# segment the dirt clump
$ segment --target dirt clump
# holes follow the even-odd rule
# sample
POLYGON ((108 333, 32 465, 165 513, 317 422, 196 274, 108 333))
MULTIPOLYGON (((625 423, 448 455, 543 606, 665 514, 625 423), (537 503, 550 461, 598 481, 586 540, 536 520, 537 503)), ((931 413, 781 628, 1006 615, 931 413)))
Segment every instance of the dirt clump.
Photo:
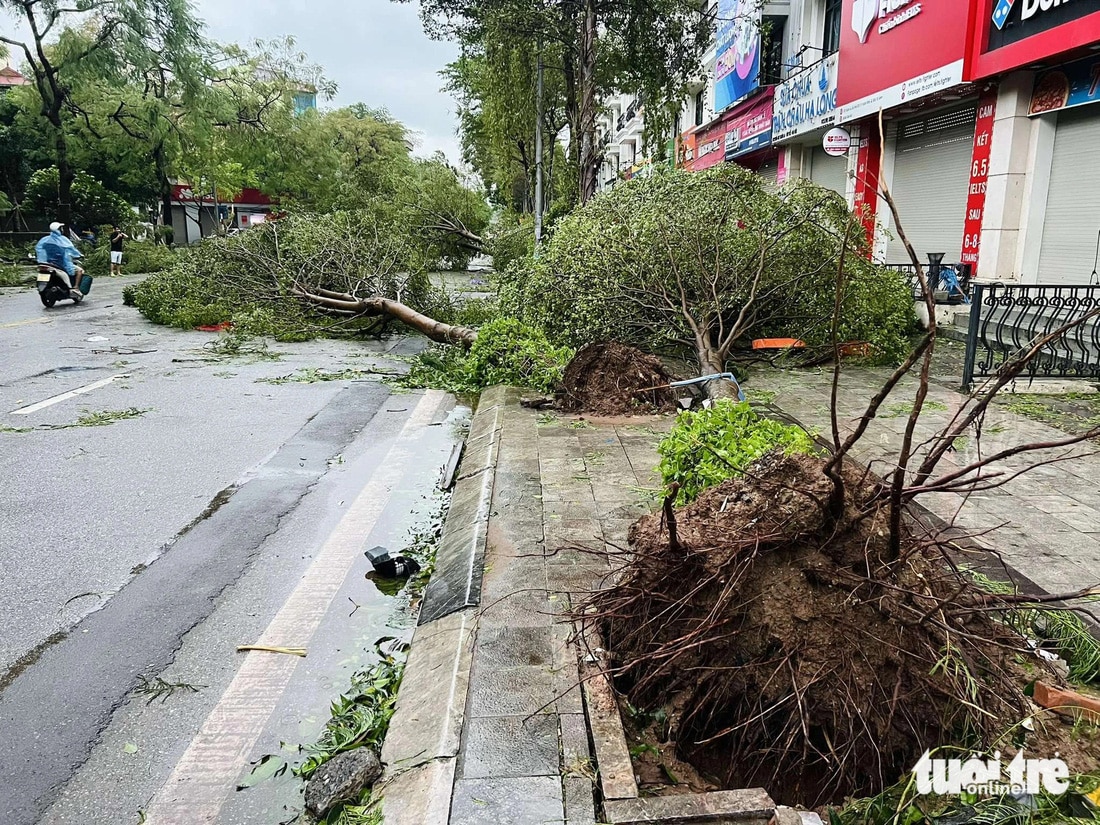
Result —
POLYGON ((612 677, 630 707, 663 715, 661 742, 675 742, 678 756, 723 788, 765 787, 780 804, 817 806, 880 792, 910 771, 925 750, 948 744, 989 745, 1036 710, 1021 690, 1037 671, 1052 678, 1024 640, 981 609, 987 598, 947 563, 937 544, 922 534, 906 533, 898 555, 888 542, 881 482, 848 464, 842 473, 845 495, 841 513, 829 504, 833 487, 820 458, 772 452, 750 467, 746 474, 705 491, 695 502, 674 511, 675 539, 663 515, 644 516, 630 530, 630 557, 612 586, 593 597, 576 615, 594 624, 612 655, 612 677))
POLYGON ((587 344, 579 350, 566 368, 556 398, 557 409, 569 412, 585 412, 605 416, 640 414, 674 410, 676 405, 676 392, 668 387, 673 378, 660 359, 628 345, 613 340, 587 344))

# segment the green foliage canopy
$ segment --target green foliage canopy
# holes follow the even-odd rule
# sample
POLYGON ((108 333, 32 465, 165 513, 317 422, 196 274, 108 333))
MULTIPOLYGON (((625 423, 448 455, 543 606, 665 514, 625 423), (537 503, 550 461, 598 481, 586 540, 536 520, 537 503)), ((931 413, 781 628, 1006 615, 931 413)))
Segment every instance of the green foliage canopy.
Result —
POLYGON ((871 342, 880 358, 892 361, 908 350, 906 338, 914 322, 911 295, 902 277, 873 265, 864 256, 863 231, 840 197, 805 180, 772 195, 755 174, 730 164, 700 173, 668 170, 618 186, 561 220, 537 261, 528 258, 501 272, 502 311, 546 330, 551 339, 574 345, 612 337, 652 349, 685 347, 695 352, 703 369, 720 373, 732 351, 757 335, 796 337, 812 345, 829 343, 840 253, 844 246, 844 286, 838 338, 871 342))

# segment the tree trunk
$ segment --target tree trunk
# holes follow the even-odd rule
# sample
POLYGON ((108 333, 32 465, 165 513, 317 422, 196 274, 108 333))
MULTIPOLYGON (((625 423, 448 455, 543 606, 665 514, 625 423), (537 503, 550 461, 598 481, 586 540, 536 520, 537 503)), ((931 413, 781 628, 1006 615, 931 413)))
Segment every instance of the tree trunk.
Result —
POLYGON ((58 171, 58 208, 56 220, 65 225, 67 230, 72 231, 72 188, 75 178, 75 172, 69 162, 67 140, 59 115, 49 118, 55 129, 55 146, 58 171))
POLYGON ((349 316, 389 316, 417 330, 433 341, 470 347, 477 340, 477 331, 470 328, 445 324, 422 314, 402 303, 381 297, 359 298, 346 293, 339 293, 318 289, 312 292, 296 287, 292 290, 297 295, 321 307, 349 316))
MULTIPOLYGON (((697 336, 696 343, 697 357, 699 361, 701 375, 721 374, 727 371, 725 364, 726 360, 725 353, 715 348, 709 341, 697 336)), ((738 394, 734 384, 727 380, 713 380, 705 383, 705 391, 711 400, 727 399, 738 400, 738 394)))
MULTIPOLYGON (((153 151, 154 166, 158 185, 160 205, 160 220, 162 226, 172 227, 172 187, 168 173, 166 159, 163 142, 158 142, 153 151)), ((165 245, 170 245, 169 236, 165 234, 164 239, 165 245)))
POLYGON ((579 184, 578 193, 579 201, 582 205, 595 196, 599 163, 596 134, 597 108, 597 21, 594 0, 584 0, 583 13, 580 23, 579 60, 579 75, 580 95, 578 124, 579 138, 579 184))

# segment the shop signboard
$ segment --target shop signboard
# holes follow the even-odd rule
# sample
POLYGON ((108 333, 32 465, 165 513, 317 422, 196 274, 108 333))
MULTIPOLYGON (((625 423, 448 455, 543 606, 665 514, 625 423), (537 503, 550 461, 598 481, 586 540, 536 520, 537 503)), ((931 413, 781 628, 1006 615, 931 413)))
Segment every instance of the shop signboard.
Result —
POLYGON ((984 91, 981 95, 978 103, 969 187, 967 200, 961 261, 972 265, 976 274, 978 261, 989 171, 989 166, 997 96, 997 91, 994 87, 984 91))
POLYGON ((833 54, 793 75, 785 82, 776 87, 774 105, 773 140, 779 141, 832 124, 836 121, 837 93, 837 74, 838 56, 833 54))
POLYGON ((1092 56, 1037 75, 1029 109, 1029 115, 1037 115, 1083 105, 1100 101, 1100 56, 1092 56))
POLYGON ((1044 61, 1100 41, 1100 0, 981 0, 977 5, 972 48, 971 79, 985 78, 1044 61))
POLYGON ((848 122, 934 94, 963 81, 971 3, 955 0, 844 0, 839 61, 837 122, 848 122))
POLYGON ((676 155, 676 167, 692 170, 695 157, 697 134, 693 131, 683 133, 680 138, 678 153, 676 155))
POLYGON ((1030 0, 993 0, 993 8, 989 18, 992 25, 988 39, 987 50, 994 50, 1079 19, 1100 10, 1100 3, 1095 0, 1030 0))
POLYGON ((763 4, 756 0, 719 0, 717 16, 715 82, 715 107, 717 111, 723 111, 759 88, 762 12, 763 4))
POLYGON ((690 167, 693 171, 701 171, 716 165, 724 161, 725 139, 727 128, 732 119, 728 116, 724 116, 696 132, 695 143, 694 159, 690 167))
POLYGON ((852 144, 851 133, 847 130, 840 127, 834 127, 824 134, 822 140, 822 148, 828 156, 839 157, 848 153, 852 144))
POLYGON ((773 119, 773 90, 768 90, 746 104, 734 114, 726 131, 724 146, 724 159, 729 161, 770 145, 772 141, 773 119))
POLYGON ((881 145, 878 134, 872 130, 865 130, 870 133, 861 136, 858 144, 857 163, 855 180, 854 211, 858 214, 869 244, 873 245, 875 236, 878 201, 878 173, 881 161, 881 145))

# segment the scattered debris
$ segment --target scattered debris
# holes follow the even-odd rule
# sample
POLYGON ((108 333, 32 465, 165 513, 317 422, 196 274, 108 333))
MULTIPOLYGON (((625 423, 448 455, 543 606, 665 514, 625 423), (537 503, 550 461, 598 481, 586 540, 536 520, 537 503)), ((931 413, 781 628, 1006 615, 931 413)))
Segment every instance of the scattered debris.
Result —
POLYGON ((454 486, 457 471, 464 449, 465 441, 463 440, 455 443, 448 459, 443 468, 439 488, 444 491, 450 490, 454 486))
POLYGON ((162 705, 177 692, 196 693, 207 686, 203 685, 195 685, 182 682, 172 683, 167 681, 160 677, 149 678, 141 674, 138 686, 133 690, 136 695, 149 697, 146 704, 150 705, 159 698, 162 705))
POLYGON ((318 768, 309 780, 305 790, 305 803, 307 810, 320 818, 339 804, 357 801, 362 791, 376 781, 382 775, 382 766, 377 756, 368 747, 360 747, 337 755, 318 768))
POLYGON ((306 649, 297 647, 286 647, 259 645, 241 645, 236 648, 238 652, 252 651, 265 652, 299 656, 304 658, 307 654, 306 649))
POLYGON ((403 555, 390 556, 387 548, 376 546, 366 550, 365 554, 370 561, 376 573, 381 576, 388 578, 406 578, 416 574, 420 571, 420 564, 414 560, 403 555))

